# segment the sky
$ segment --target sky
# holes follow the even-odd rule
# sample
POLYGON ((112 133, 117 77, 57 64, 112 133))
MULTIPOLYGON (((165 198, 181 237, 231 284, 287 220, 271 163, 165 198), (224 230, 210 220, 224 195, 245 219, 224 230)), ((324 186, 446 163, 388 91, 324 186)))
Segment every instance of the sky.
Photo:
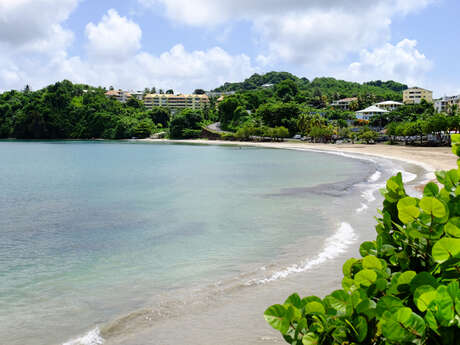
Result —
POLYGON ((353 81, 392 80, 433 90, 436 97, 460 93, 460 53, 458 16, 460 12, 460 0, 175 0, 0 0, 0 90, 20 89, 29 84, 35 90, 65 78, 77 83, 126 89, 142 90, 146 87, 173 89, 177 92, 190 92, 197 88, 212 89, 226 82, 241 81, 253 74, 273 71, 285 71, 311 79, 324 76, 353 81))

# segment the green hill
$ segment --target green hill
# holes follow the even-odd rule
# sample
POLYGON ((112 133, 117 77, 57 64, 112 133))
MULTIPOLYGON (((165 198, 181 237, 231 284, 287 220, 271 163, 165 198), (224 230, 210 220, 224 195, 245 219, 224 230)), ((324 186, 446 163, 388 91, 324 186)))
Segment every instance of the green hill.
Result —
POLYGON ((371 81, 364 83, 351 82, 328 77, 315 78, 311 81, 306 78, 300 78, 288 72, 270 72, 262 75, 255 74, 248 78, 242 82, 232 83, 226 83, 213 91, 218 92, 225 92, 230 91, 243 92, 257 89, 267 84, 277 85, 284 80, 293 80, 301 91, 306 95, 322 95, 327 96, 329 100, 334 100, 347 97, 373 95, 379 99, 390 100, 402 100, 402 91, 408 88, 407 85, 393 81, 371 81))

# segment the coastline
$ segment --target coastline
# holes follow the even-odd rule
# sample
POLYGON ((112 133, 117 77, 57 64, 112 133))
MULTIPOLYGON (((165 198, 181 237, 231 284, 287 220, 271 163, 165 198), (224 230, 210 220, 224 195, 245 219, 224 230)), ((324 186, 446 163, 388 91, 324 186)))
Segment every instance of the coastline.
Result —
POLYGON ((378 144, 371 145, 361 144, 318 144, 288 141, 284 142, 250 142, 194 139, 184 140, 156 139, 138 139, 139 142, 191 144, 202 145, 222 145, 273 148, 297 150, 308 150, 321 152, 338 153, 343 153, 375 157, 392 160, 419 166, 425 170, 431 175, 428 179, 434 179, 433 173, 438 170, 449 170, 457 167, 457 159, 452 153, 450 147, 420 147, 378 144))
MULTIPOLYGON (((388 170, 378 170, 360 187, 365 187, 361 195, 367 200, 365 207, 358 209, 351 216, 351 222, 337 223, 338 227, 332 237, 336 240, 325 240, 321 250, 310 256, 308 248, 302 261, 269 274, 263 279, 245 286, 254 290, 248 294, 246 289, 225 291, 225 296, 220 296, 219 315, 213 307, 203 309, 200 316, 195 315, 193 321, 187 316, 161 320, 154 326, 147 327, 121 337, 107 338, 107 344, 136 344, 141 342, 147 344, 158 344, 174 338, 181 339, 180 335, 171 338, 171 334, 185 319, 189 327, 180 334, 188 336, 193 344, 199 339, 204 343, 212 343, 216 338, 223 339, 221 344, 244 344, 250 336, 254 342, 269 345, 283 343, 278 334, 269 329, 260 317, 268 304, 278 303, 292 292, 322 294, 334 288, 340 288, 341 267, 346 258, 358 255, 359 242, 374 239, 374 232, 370 230, 368 222, 356 223, 352 221, 370 218, 369 213, 363 218, 362 213, 368 209, 375 210, 381 199, 375 195, 388 176, 388 170), (243 316, 245 322, 237 322, 228 319, 223 315, 240 315, 237 306, 247 305, 248 314, 243 316), (215 326, 225 321, 233 324, 221 329, 215 326), (338 249, 336 239, 344 245, 338 249)), ((404 173, 409 174, 407 181, 413 187, 428 182, 427 175, 439 169, 450 169, 456 166, 456 162, 449 148, 437 148, 425 150, 417 148, 394 147, 386 145, 341 145, 309 144, 288 142, 280 143, 261 143, 200 140, 137 140, 143 142, 182 144, 238 146, 307 151, 339 155, 351 158, 368 160, 378 165, 385 161, 397 166, 404 173), (405 166, 414 168, 405 172, 405 166)), ((101 329, 101 335, 105 338, 113 329, 101 329)))
MULTIPOLYGON (((195 334, 192 338, 196 341, 202 337, 201 331, 207 330, 208 334, 205 343, 215 340, 212 335, 220 334, 225 340, 222 345, 229 345, 232 339, 243 339, 250 335, 249 328, 258 329, 254 337, 254 342, 271 345, 279 342, 279 335, 275 332, 270 332, 260 316, 267 305, 279 302, 290 293, 296 291, 305 294, 306 290, 300 291, 299 286, 308 287, 308 291, 319 295, 341 285, 338 277, 344 260, 356 253, 359 242, 370 239, 374 236, 374 232, 369 230, 369 225, 355 227, 354 221, 345 221, 329 225, 337 230, 332 234, 333 240, 325 240, 322 247, 318 246, 319 242, 303 247, 304 252, 296 250, 295 253, 304 253, 305 257, 300 261, 289 261, 292 265, 283 266, 270 274, 271 267, 267 267, 267 275, 255 284, 244 284, 244 288, 234 286, 226 287, 219 285, 216 292, 218 296, 213 296, 214 292, 204 297, 211 299, 209 306, 197 306, 197 296, 193 296, 193 303, 189 304, 195 313, 199 310, 203 312, 203 316, 194 315, 198 320, 190 320, 191 314, 185 315, 183 319, 172 315, 160 320, 156 320, 154 328, 150 330, 152 310, 138 311, 114 320, 110 325, 101 324, 81 338, 69 341, 65 345, 90 344, 159 344, 158 339, 164 344, 181 321, 190 322, 188 331, 195 334), (236 323, 224 330, 215 330, 221 322, 235 321, 215 316, 215 298, 224 304, 219 312, 225 311, 225 315, 237 315, 239 311, 236 306, 250 304, 251 317, 244 315, 245 321, 240 324, 236 323), (239 327, 243 327, 235 335, 231 334, 239 327), (248 295, 249 287, 252 292, 248 295)), ((361 218, 364 211, 370 217, 379 202, 376 198, 377 192, 391 172, 402 171, 414 176, 409 182, 415 180, 412 186, 417 188, 428 181, 427 174, 439 169, 450 169, 456 166, 456 161, 449 148, 426 148, 380 145, 357 145, 308 144, 301 142, 263 143, 216 141, 206 140, 129 140, 135 143, 195 145, 217 145, 238 148, 237 146, 276 149, 322 153, 326 156, 330 154, 368 161, 378 165, 392 161, 394 169, 379 169, 366 180, 352 187, 362 192, 362 200, 357 197, 356 206, 362 201, 361 207, 349 217, 361 218)))

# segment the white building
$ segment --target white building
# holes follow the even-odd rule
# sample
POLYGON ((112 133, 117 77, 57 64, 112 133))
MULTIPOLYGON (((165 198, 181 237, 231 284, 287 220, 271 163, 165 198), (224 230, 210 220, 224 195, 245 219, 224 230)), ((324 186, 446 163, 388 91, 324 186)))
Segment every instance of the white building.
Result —
POLYGON ((126 103, 128 99, 132 96, 130 92, 121 90, 109 90, 109 91, 105 93, 106 97, 111 98, 113 98, 123 103, 126 103))
POLYGON ((358 101, 358 98, 356 97, 352 97, 350 98, 346 98, 338 100, 335 101, 331 103, 331 106, 337 109, 340 109, 345 111, 350 110, 350 104, 358 101))
POLYGON ((444 113, 448 112, 449 108, 453 106, 453 105, 457 105, 460 109, 460 95, 456 95, 458 96, 446 96, 441 98, 434 101, 434 107, 437 113, 444 113))
POLYGON ((356 118, 360 120, 364 120, 368 121, 374 116, 389 113, 389 111, 380 108, 374 105, 363 110, 357 111, 356 114, 356 118))
POLYGON ((394 101, 386 101, 382 102, 375 104, 376 107, 389 111, 391 111, 395 110, 404 105, 403 103, 394 101))
POLYGON ((206 95, 184 94, 186 95, 180 94, 176 95, 170 94, 148 94, 144 96, 144 104, 147 109, 152 109, 152 107, 166 107, 172 110, 182 109, 186 108, 197 109, 201 109, 210 104, 208 96, 206 95))

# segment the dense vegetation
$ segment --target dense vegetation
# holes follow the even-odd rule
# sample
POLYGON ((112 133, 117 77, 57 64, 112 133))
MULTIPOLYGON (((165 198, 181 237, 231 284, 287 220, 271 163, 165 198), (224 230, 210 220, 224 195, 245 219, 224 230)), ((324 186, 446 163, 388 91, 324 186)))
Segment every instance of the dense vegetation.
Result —
POLYGON ((6 92, 0 95, 0 138, 55 139, 80 138, 98 138, 117 139, 149 136, 153 131, 166 125, 169 121, 169 110, 161 108, 147 111, 142 102, 132 99, 123 104, 113 99, 108 99, 105 95, 105 90, 101 88, 95 88, 85 85, 75 85, 68 81, 63 81, 34 92, 27 90, 22 92, 14 91, 6 92))
MULTIPOLYGON (((384 100, 400 100, 406 85, 391 81, 373 81, 362 84, 342 81, 331 78, 317 78, 311 81, 305 78, 299 78, 287 72, 271 72, 264 75, 255 74, 241 83, 227 83, 215 90, 225 91, 233 90, 235 94, 225 95, 223 99, 211 97, 209 106, 199 110, 186 109, 173 115, 167 108, 146 109, 142 101, 132 98, 124 104, 104 96, 105 89, 63 81, 34 92, 27 87, 22 91, 11 91, 0 94, 0 138, 49 139, 77 139, 104 138, 108 139, 143 138, 162 131, 165 136, 180 139, 201 137, 205 126, 213 122, 220 122, 222 129, 231 133, 213 133, 213 137, 230 140, 278 140, 296 135, 313 142, 359 141, 369 143, 387 138, 377 133, 387 126, 387 135, 391 142, 399 141, 412 144, 447 144, 445 132, 451 130, 458 131, 460 127, 460 116, 457 108, 450 109, 448 114, 435 114, 433 105, 425 102, 417 105, 407 105, 370 121, 356 120, 354 111, 384 100), (353 111, 344 111, 330 106, 333 100, 352 96, 358 98, 349 106, 353 111)), ((196 89, 195 94, 204 94, 204 90, 196 89)), ((153 89, 146 89, 145 93, 157 91, 153 89)), ((170 89, 167 93, 175 92, 170 89)))
MULTIPOLYGON (((300 298, 298 294, 291 295, 283 304, 273 305, 266 310, 265 319, 273 327, 281 332, 286 342, 293 345, 333 344, 367 344, 371 345, 412 344, 431 344, 435 345, 458 344, 460 330, 460 168, 436 173, 437 179, 442 188, 432 182, 426 185, 421 199, 408 196, 404 187, 401 174, 390 178, 382 192, 384 200, 376 228, 377 236, 375 241, 362 243, 360 247, 361 259, 351 258, 343 265, 342 289, 333 292, 322 299, 315 296, 300 298)), ((454 152, 460 157, 460 134, 452 137, 454 152)))
POLYGON ((255 74, 241 83, 226 83, 222 86, 215 89, 216 92, 234 91, 241 92, 255 90, 265 85, 269 84, 276 85, 286 80, 293 81, 300 91, 299 97, 305 101, 309 102, 318 96, 325 97, 325 101, 328 102, 347 97, 359 97, 364 100, 368 97, 372 97, 374 103, 383 100, 402 100, 402 91, 407 89, 407 85, 402 84, 392 81, 373 81, 362 84, 329 78, 316 78, 310 81, 306 78, 300 78, 287 72, 270 72, 263 75, 255 74))

